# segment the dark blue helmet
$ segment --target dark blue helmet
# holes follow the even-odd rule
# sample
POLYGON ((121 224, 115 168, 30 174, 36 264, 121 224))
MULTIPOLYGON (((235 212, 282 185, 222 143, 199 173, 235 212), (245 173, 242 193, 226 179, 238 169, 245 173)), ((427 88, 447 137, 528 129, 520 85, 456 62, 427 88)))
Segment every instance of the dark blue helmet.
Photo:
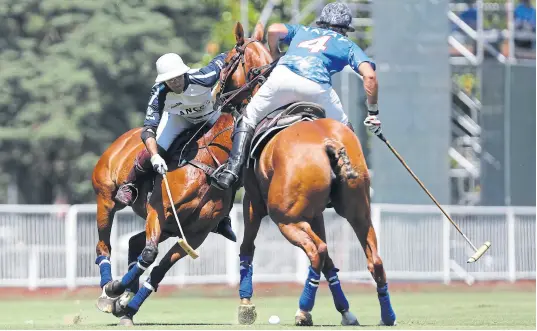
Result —
POLYGON ((331 26, 344 28, 351 32, 356 30, 351 26, 352 20, 352 16, 351 12, 349 8, 346 4, 338 2, 329 3, 323 8, 320 16, 316 23, 319 25, 326 24, 331 26))

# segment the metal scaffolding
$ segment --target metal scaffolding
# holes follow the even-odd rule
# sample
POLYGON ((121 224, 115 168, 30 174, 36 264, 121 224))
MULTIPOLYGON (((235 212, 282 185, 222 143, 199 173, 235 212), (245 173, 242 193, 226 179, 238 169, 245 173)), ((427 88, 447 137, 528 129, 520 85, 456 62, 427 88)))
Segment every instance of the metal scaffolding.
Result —
MULTIPOLYGON (((515 6, 514 0, 493 3, 475 0, 477 18, 475 29, 469 25, 457 14, 470 8, 470 4, 451 1, 447 15, 448 21, 455 26, 458 33, 452 32, 447 41, 452 50, 450 59, 452 70, 452 143, 449 153, 453 165, 450 174, 452 185, 452 195, 454 204, 474 205, 480 203, 480 183, 481 169, 480 162, 482 157, 492 157, 488 155, 482 155, 480 118, 482 90, 483 60, 492 58, 507 66, 523 61, 536 61, 516 58, 515 40, 518 34, 515 28, 514 10, 515 6), (505 13, 507 26, 503 28, 485 29, 485 15, 491 13, 505 13), (463 87, 457 79, 467 74, 475 78, 473 88, 463 87), (493 43, 501 40, 499 50, 493 43)), ((348 34, 353 39, 366 42, 362 46, 366 52, 374 57, 374 47, 366 47, 372 44, 370 31, 375 22, 371 19, 371 5, 373 0, 351 0, 346 2, 354 13, 353 25, 357 31, 348 34)), ((292 0, 288 9, 291 14, 291 23, 311 24, 302 20, 315 11, 317 15, 328 0, 292 0)), ((279 4, 282 0, 268 0, 262 12, 260 21, 265 25, 271 15, 275 4, 279 4)), ((241 0, 242 8, 241 18, 247 21, 247 0, 241 0)), ((505 130, 508 135, 511 119, 507 110, 505 117, 505 130)), ((510 90, 506 88, 505 105, 510 103, 510 90)), ((535 33, 523 33, 523 38, 535 39, 535 33)), ((508 87, 510 83, 510 70, 506 70, 506 83, 508 87)), ((340 94, 343 99, 349 98, 344 94, 350 92, 343 88, 340 94)), ((505 144, 505 154, 509 155, 509 144, 505 144)), ((507 183, 509 170, 506 164, 505 174, 507 183)), ((346 70, 344 74, 349 75, 353 74, 346 70)), ((243 22, 247 32, 247 23, 243 22)))

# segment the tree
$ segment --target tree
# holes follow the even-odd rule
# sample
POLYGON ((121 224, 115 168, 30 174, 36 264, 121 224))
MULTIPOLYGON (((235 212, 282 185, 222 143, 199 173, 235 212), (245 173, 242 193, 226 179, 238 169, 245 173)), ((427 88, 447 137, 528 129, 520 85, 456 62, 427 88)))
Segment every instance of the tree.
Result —
POLYGON ((94 200, 91 185, 91 172, 99 156, 110 143, 128 129, 141 125, 154 76, 154 64, 159 55, 168 52, 178 52, 189 64, 201 57, 210 32, 209 28, 215 21, 221 8, 216 1, 183 1, 135 0, 113 1, 103 0, 81 1, 47 0, 4 0, 0 6, 0 46, 3 50, 0 56, 0 165, 3 175, 0 179, 4 184, 16 177, 22 203, 51 203, 59 196, 65 196, 68 203, 89 202, 94 200))

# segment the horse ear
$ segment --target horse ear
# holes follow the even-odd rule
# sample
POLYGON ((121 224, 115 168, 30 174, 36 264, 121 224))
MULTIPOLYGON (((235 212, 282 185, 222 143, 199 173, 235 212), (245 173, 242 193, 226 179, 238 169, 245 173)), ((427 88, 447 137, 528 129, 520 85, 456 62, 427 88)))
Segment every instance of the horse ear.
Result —
POLYGON ((254 41, 255 40, 262 41, 264 36, 264 27, 262 23, 260 22, 259 21, 256 25, 253 36, 254 41))
POLYGON ((242 45, 244 42, 244 30, 242 24, 239 22, 237 22, 235 26, 235 27, 234 31, 237 45, 242 45))

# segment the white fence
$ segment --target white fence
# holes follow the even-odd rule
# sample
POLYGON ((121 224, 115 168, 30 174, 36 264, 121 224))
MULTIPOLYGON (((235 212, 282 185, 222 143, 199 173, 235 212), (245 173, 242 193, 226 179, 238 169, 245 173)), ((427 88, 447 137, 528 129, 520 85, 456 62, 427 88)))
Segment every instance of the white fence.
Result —
MULTIPOLYGON (((473 207, 447 206, 448 211, 476 246, 487 240, 492 241, 492 246, 482 259, 473 264, 466 264, 467 257, 473 253, 471 249, 435 206, 393 205, 377 205, 372 206, 373 219, 379 242, 379 249, 389 280, 448 282, 461 279, 471 283, 475 280, 500 280, 535 279, 536 261, 536 207, 473 207)), ((0 205, 0 287, 11 286, 33 288, 51 286, 74 288, 78 286, 97 285, 99 281, 98 267, 94 264, 97 233, 95 217, 96 205, 0 205)), ((196 260, 186 258, 178 262, 163 280, 168 284, 215 283, 235 284, 239 281, 238 264, 239 245, 242 238, 242 207, 236 204, 232 211, 233 226, 238 236, 239 243, 234 243, 216 234, 210 234, 208 239, 199 249, 201 257, 196 260)), ((308 260, 302 251, 288 243, 279 232, 275 224, 266 217, 257 238, 254 265, 254 282, 273 282, 296 281, 302 283, 307 273, 308 260)), ((361 246, 347 222, 329 209, 324 212, 329 252, 337 267, 341 269, 340 278, 349 281, 372 281, 367 269, 361 246)), ((128 209, 116 214, 112 232, 112 261, 114 278, 126 272, 128 241, 130 236, 144 229, 144 221, 128 209)), ((160 245, 159 259, 174 242, 172 238, 160 245)))

